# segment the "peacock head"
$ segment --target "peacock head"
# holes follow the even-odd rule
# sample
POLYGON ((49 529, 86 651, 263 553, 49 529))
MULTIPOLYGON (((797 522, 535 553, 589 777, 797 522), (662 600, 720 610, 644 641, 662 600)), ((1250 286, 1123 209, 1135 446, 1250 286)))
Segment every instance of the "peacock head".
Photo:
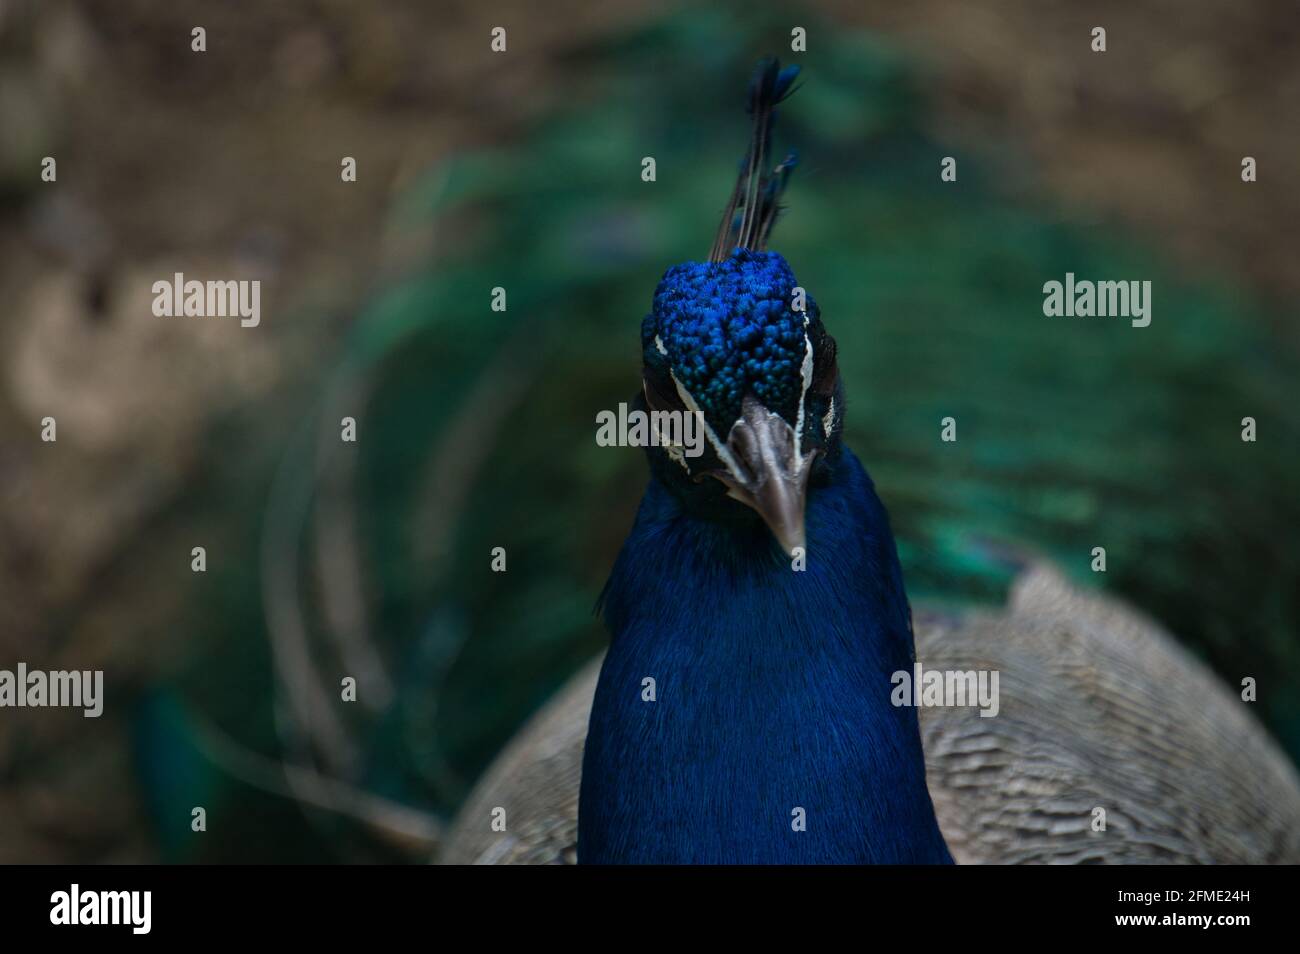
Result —
POLYGON ((804 509, 808 488, 837 456, 844 406, 833 341, 822 326, 819 308, 779 253, 764 250, 779 210, 779 199, 796 161, 791 154, 769 172, 765 169, 775 105, 791 93, 798 67, 781 70, 774 58, 761 62, 750 85, 748 106, 755 132, 707 262, 687 262, 668 269, 655 292, 652 312, 642 322, 644 402, 650 411, 692 415, 705 437, 700 455, 691 458, 679 447, 652 447, 649 451, 656 476, 695 508, 724 514, 740 505, 756 511, 788 554, 805 546, 804 509))

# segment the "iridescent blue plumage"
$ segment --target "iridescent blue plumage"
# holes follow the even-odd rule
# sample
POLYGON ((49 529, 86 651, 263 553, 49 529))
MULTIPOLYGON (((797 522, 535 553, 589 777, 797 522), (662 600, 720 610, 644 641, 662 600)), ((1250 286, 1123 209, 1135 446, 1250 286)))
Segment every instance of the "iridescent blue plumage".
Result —
POLYGON ((891 674, 912 665, 913 645, 908 606, 888 520, 865 472, 851 453, 844 453, 834 475, 808 498, 808 570, 793 573, 758 520, 742 528, 689 516, 672 492, 652 481, 605 591, 602 610, 613 637, 596 691, 584 755, 577 854, 581 863, 949 863, 927 791, 916 709, 890 705, 891 674), (646 678, 654 679, 655 702, 644 700, 646 678), (803 809, 807 829, 795 831, 795 809, 803 809))
POLYGON ((740 416, 743 395, 750 390, 763 405, 792 421, 802 392, 801 369, 805 356, 807 328, 819 320, 819 308, 809 296, 802 312, 793 310, 797 280, 784 258, 777 253, 737 249, 722 262, 687 262, 668 269, 655 292, 652 311, 642 323, 643 346, 648 349, 658 338, 678 380, 697 402, 715 428, 722 431, 740 416))
POLYGON ((795 74, 770 60, 760 64, 749 94, 756 132, 708 262, 688 262, 667 270, 643 325, 643 404, 656 411, 701 412, 711 427, 711 453, 694 464, 659 447, 646 448, 653 477, 601 600, 612 638, 596 691, 585 749, 579 812, 579 861, 586 863, 641 862, 662 863, 952 862, 928 797, 916 709, 891 705, 892 674, 910 670, 914 655, 910 613, 887 515, 858 459, 839 444, 844 403, 832 340, 783 257, 763 250, 790 162, 763 173, 774 104, 787 94, 795 74))

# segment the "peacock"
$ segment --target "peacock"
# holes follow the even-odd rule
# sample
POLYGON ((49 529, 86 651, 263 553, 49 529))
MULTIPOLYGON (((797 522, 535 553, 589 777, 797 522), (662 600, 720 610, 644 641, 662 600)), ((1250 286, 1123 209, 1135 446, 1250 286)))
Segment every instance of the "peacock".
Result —
POLYGON ((835 343, 783 257, 765 250, 794 157, 767 171, 775 108, 791 91, 799 69, 767 59, 750 83, 751 143, 708 260, 676 266, 664 275, 642 328, 643 380, 640 403, 652 413, 696 414, 708 441, 694 460, 677 447, 649 446, 652 480, 601 600, 612 638, 595 692, 583 763, 577 852, 580 862, 843 862, 951 862, 928 797, 916 710, 890 704, 890 675, 914 663, 908 605, 888 518, 863 467, 840 439, 845 398, 835 363, 835 343), (658 691, 649 701, 640 690, 644 680, 658 691), (804 828, 808 814, 825 822, 804 828))
POLYGON ((1276 862, 1300 859, 1300 781, 1284 756, 1232 696, 1165 633, 1116 601, 1079 592, 1045 561, 1006 552, 1019 572, 1004 610, 920 614, 919 661, 931 670, 999 673, 1002 697, 992 713, 947 704, 922 710, 898 702, 896 674, 919 672, 911 612, 888 515, 865 468, 842 438, 848 396, 819 307, 780 254, 766 249, 795 159, 793 153, 768 170, 776 106, 792 93, 799 68, 760 62, 747 91, 752 137, 707 260, 674 266, 663 275, 641 329, 642 386, 635 403, 644 412, 698 416, 708 445, 693 459, 677 446, 648 445, 649 485, 599 602, 611 639, 603 660, 584 671, 530 724, 485 776, 450 834, 443 858, 449 862, 772 863, 1128 862, 1276 862))

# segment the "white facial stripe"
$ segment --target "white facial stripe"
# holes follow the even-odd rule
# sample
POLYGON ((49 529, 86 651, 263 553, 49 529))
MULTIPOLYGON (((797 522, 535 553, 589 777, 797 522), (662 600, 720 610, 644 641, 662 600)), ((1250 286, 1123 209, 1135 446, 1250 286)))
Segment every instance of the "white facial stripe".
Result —
MULTIPOLYGON (((648 417, 656 433, 660 446, 664 448, 670 458, 679 464, 688 475, 691 473, 689 466, 686 462, 683 448, 679 445, 668 443, 666 436, 659 430, 654 413, 649 413, 648 417)), ((651 408, 647 387, 643 379, 643 392, 645 396, 647 408, 651 408)))
POLYGON ((825 434, 829 438, 833 424, 834 418, 835 405, 834 396, 831 396, 828 409, 823 418, 823 426, 825 434))
POLYGON ((663 444, 661 437, 661 444, 670 458, 679 464, 686 473, 690 476, 690 470, 688 465, 685 460, 683 448, 679 445, 669 444, 663 444))
POLYGON ((669 371, 679 396, 688 410, 696 414, 706 436, 719 458, 733 475, 740 478, 743 474, 727 447, 717 437, 694 398, 690 394, 681 384, 674 373, 669 371))
POLYGON ((802 387, 798 407, 795 431, 795 461, 797 466, 802 465, 802 442, 805 414, 805 402, 806 396, 812 382, 814 361, 813 348, 806 330, 810 319, 805 315, 804 321, 805 327, 805 353, 801 369, 802 387))
POLYGON ((654 342, 658 351, 662 355, 667 356, 668 352, 661 339, 657 334, 654 339, 654 342))

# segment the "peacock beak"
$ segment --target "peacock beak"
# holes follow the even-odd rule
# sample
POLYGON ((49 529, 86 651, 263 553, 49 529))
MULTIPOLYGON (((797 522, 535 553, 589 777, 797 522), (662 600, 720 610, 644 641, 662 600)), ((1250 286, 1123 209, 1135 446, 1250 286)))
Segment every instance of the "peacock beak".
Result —
POLYGON ((803 457, 795 430, 778 414, 767 409, 752 395, 746 395, 742 403, 742 415, 732 427, 726 442, 725 469, 710 472, 728 487, 728 495, 755 510, 762 518, 786 553, 794 557, 796 548, 805 549, 805 505, 807 484, 815 452, 803 457))

